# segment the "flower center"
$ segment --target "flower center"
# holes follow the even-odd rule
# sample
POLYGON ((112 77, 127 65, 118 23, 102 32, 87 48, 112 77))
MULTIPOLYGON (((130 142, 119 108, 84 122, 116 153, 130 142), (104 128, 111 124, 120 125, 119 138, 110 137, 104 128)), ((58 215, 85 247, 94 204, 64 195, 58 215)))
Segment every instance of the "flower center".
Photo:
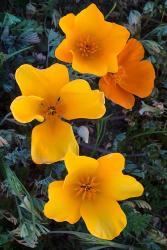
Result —
POLYGON ((99 182, 96 177, 84 177, 86 178, 82 178, 77 185, 75 189, 75 191, 77 196, 81 197, 82 200, 91 200, 95 198, 96 196, 100 191, 99 186, 99 182))
POLYGON ((120 65, 117 73, 108 73, 105 77, 106 82, 109 84, 112 82, 112 84, 119 85, 124 84, 126 76, 126 72, 124 68, 121 66, 120 65))
POLYGON ((100 49, 99 45, 97 43, 92 37, 88 36, 83 38, 78 41, 76 46, 77 48, 78 53, 83 57, 85 58, 94 56, 100 49))
POLYGON ((56 114, 56 107, 55 106, 52 106, 48 107, 47 115, 48 113, 48 115, 52 115, 52 116, 56 114))
POLYGON ((59 97, 56 102, 51 104, 50 104, 45 101, 44 100, 41 104, 41 111, 43 115, 45 118, 46 119, 49 117, 57 115, 56 116, 58 115, 57 108, 58 103, 60 99, 59 97))

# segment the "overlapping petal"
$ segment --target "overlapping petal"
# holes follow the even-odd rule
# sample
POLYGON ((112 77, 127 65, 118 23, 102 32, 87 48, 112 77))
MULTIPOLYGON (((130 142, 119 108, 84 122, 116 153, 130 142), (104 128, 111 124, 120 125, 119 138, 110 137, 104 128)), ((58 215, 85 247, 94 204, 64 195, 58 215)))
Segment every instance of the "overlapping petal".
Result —
POLYGON ((103 93, 97 90, 91 90, 88 83, 86 81, 82 80, 74 80, 68 84, 63 87, 60 94, 60 99, 59 103, 57 107, 57 111, 59 115, 69 120, 79 118, 88 118, 95 119, 99 118, 103 116, 105 112, 104 97, 103 93))
MULTIPOLYGON (((99 76, 105 75, 108 70, 107 64, 103 61, 105 60, 97 60, 97 58, 95 58, 88 60, 84 58, 78 57, 78 55, 74 53, 72 53, 73 55, 72 65, 73 69, 83 74, 87 73, 92 74, 99 76)), ((117 63, 115 67, 115 58, 113 63, 111 60, 110 66, 112 62, 113 65, 114 63, 114 73, 117 68, 118 68, 117 63)))
POLYGON ((123 212, 118 203, 110 198, 101 198, 101 199, 89 202, 89 201, 86 202, 82 204, 81 209, 81 215, 90 233, 95 236, 104 239, 111 240, 119 235, 121 232, 125 227, 127 223, 125 214, 123 212))
POLYGON ((108 83, 104 77, 102 77, 99 82, 99 86, 100 90, 104 92, 105 96, 110 100, 119 105, 125 108, 130 109, 134 106, 135 100, 134 96, 125 89, 122 88, 117 84, 111 81, 109 82, 108 83))
POLYGON ((55 162, 63 159, 64 158, 69 149, 77 154, 78 152, 78 145, 74 136, 73 131, 71 125, 53 116, 41 124, 36 126, 33 130, 32 133, 32 139, 31 152, 33 161, 38 164, 46 163, 47 164, 55 162))
POLYGON ((143 61, 131 63, 131 64, 126 65, 125 69, 126 71, 127 76, 126 81, 122 82, 121 83, 120 87, 121 87, 130 93, 131 93, 142 98, 146 97, 150 95, 154 87, 155 72, 152 63, 147 60, 143 60, 143 61))
POLYGON ((55 56, 59 59, 65 61, 63 62, 71 63, 73 58, 73 56, 71 50, 71 46, 70 42, 66 39, 64 39, 59 45, 55 51, 55 56))
POLYGON ((76 223, 80 218, 80 202, 76 199, 75 198, 70 196, 68 192, 68 190, 63 189, 63 181, 55 181, 51 183, 50 182, 48 191, 49 197, 49 201, 45 204, 44 208, 44 212, 45 216, 56 221, 61 222, 66 221, 72 224, 76 223))
POLYGON ((69 77, 67 68, 63 65, 59 64, 54 64, 51 66, 45 69, 38 69, 30 65, 26 64, 25 64, 21 66, 16 70, 16 80, 18 84, 23 95, 27 96, 31 95, 40 97, 44 98, 55 99, 59 94, 60 89, 67 83, 69 82, 69 77))
POLYGON ((106 44, 106 52, 108 52, 108 55, 112 54, 117 55, 123 50, 130 35, 129 31, 124 27, 121 25, 115 23, 105 22, 106 33, 105 36, 106 34, 104 41, 105 46, 106 44))
POLYGON ((119 55, 118 57, 118 61, 119 65, 124 65, 135 62, 136 61, 141 61, 144 57, 144 49, 141 43, 137 40, 133 38, 129 39, 126 45, 119 55))
POLYGON ((22 123, 25 123, 30 122, 35 119, 41 122, 44 120, 43 113, 42 115, 41 108, 41 104, 43 100, 42 98, 35 96, 20 96, 16 98, 15 98, 10 107, 11 110, 13 115, 16 120, 22 123))

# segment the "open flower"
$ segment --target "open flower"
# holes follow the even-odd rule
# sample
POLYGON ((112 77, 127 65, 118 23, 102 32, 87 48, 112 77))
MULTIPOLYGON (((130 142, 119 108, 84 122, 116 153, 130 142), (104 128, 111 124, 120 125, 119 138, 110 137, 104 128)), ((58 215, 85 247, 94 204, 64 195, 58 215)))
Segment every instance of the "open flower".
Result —
POLYGON ((99 83, 99 87, 104 93, 106 97, 115 103, 127 109, 130 109, 134 106, 135 100, 134 94, 135 95, 141 98, 144 98, 150 95, 152 91, 154 86, 155 72, 153 66, 151 62, 147 60, 142 60, 144 57, 144 49, 141 43, 135 39, 130 39, 127 43, 125 47, 118 57, 118 62, 119 68, 118 72, 114 74, 108 73, 100 79, 99 83))
POLYGON ((97 237, 110 240, 119 235, 120 233, 125 227, 127 223, 125 215, 117 201, 124 200, 133 197, 141 196, 143 192, 143 186, 134 178, 128 175, 124 175, 122 171, 124 167, 125 160, 122 154, 116 153, 109 154, 96 160, 92 158, 84 156, 78 156, 69 151, 65 158, 65 163, 68 173, 64 181, 55 181, 50 183, 48 191, 49 201, 45 204, 44 211, 45 216, 58 222, 67 221, 72 224, 76 223, 80 219, 81 215, 90 233, 97 237))
POLYGON ((109 72, 117 72, 118 70, 117 56, 121 51, 124 47, 129 37, 129 33, 127 29, 120 25, 119 25, 105 21, 103 15, 96 6, 95 4, 90 4, 87 8, 83 10, 76 16, 71 13, 61 18, 59 24, 66 36, 65 38, 58 47, 55 52, 57 58, 68 63, 72 63, 73 68, 81 73, 90 73, 98 76, 102 76, 109 72))
POLYGON ((91 89, 87 81, 79 79, 69 82, 69 77, 67 68, 63 65, 55 64, 46 69, 37 69, 30 65, 25 64, 18 68, 16 72, 16 79, 22 93, 22 96, 17 97, 11 104, 11 110, 16 120, 22 123, 30 122, 35 119, 42 123, 34 128, 32 132, 32 141, 31 152, 33 161, 38 164, 45 163, 52 163, 63 159, 67 151, 70 149, 76 153, 78 150, 78 146, 73 133, 72 126, 68 123, 62 120, 61 118, 68 120, 79 118, 85 118, 96 119, 101 117, 105 113, 104 98, 103 93, 97 90, 91 90, 91 89))

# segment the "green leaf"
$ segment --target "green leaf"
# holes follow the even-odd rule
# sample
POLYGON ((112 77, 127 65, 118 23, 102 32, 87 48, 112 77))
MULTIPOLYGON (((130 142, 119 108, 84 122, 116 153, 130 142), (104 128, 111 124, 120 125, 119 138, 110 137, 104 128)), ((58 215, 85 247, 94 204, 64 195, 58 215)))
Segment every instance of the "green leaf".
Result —
MULTIPOLYGON (((93 244, 102 245, 104 249, 104 245, 106 247, 111 247, 121 249, 129 249, 130 246, 122 244, 117 243, 112 241, 105 240, 97 238, 89 234, 80 232, 72 231, 50 231, 49 234, 69 234, 73 235, 77 237, 81 240, 85 242, 83 243, 93 244)), ((98 249, 100 249, 99 247, 98 249)))
POLYGON ((146 50, 152 55, 156 55, 162 53, 163 49, 163 47, 158 43, 152 40, 141 40, 142 43, 146 50))
POLYGON ((20 21, 22 20, 17 17, 11 14, 7 13, 6 12, 4 19, 2 27, 3 25, 3 27, 7 26, 11 26, 16 24, 17 23, 22 22, 20 21))
POLYGON ((144 5, 143 12, 145 14, 152 14, 155 6, 155 3, 153 1, 149 1, 144 5))
POLYGON ((0 237, 0 246, 4 245, 5 244, 10 240, 11 240, 11 238, 10 234, 1 234, 0 237))
POLYGON ((132 233, 133 233, 138 236, 142 234, 140 233, 143 233, 148 226, 151 220, 151 218, 152 216, 148 214, 141 214, 138 212, 134 213, 134 211, 133 211, 128 214, 127 213, 127 218, 128 224, 126 228, 123 233, 126 236, 129 232, 132 233))

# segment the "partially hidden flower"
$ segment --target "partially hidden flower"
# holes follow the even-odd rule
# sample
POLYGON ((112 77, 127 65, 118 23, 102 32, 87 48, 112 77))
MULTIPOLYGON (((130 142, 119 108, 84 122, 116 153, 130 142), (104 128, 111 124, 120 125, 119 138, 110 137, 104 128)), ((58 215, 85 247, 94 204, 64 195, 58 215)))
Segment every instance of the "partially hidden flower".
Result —
POLYGON ((100 90, 104 92, 105 96, 110 100, 117 104, 127 109, 131 109, 134 105, 135 99, 134 95, 139 97, 144 98, 150 95, 154 87, 155 72, 153 66, 151 62, 147 60, 142 60, 144 57, 144 49, 141 43, 135 39, 131 38, 127 43, 125 47, 118 57, 118 63, 119 67, 118 72, 114 74, 108 73, 99 80, 99 86, 100 90))
POLYGON ((45 69, 38 69, 26 64, 19 67, 16 72, 16 80, 21 90, 22 96, 15 98, 11 105, 11 110, 15 119, 22 123, 30 122, 35 119, 42 123, 34 127, 32 133, 32 138, 31 153, 33 161, 38 164, 47 163, 52 163, 63 159, 66 153, 69 149, 77 153, 78 151, 78 145, 75 139, 71 125, 67 121, 78 118, 85 118, 96 119, 101 117, 105 113, 104 98, 104 94, 97 90, 91 90, 89 84, 84 80, 80 79, 69 82, 69 76, 67 68, 63 65, 59 64, 55 64, 45 69))
POLYGON ((61 18, 59 24, 61 28, 65 34, 65 38, 57 48, 55 52, 55 56, 59 59, 63 61, 68 63, 72 63, 72 67, 77 71, 81 73, 88 73, 93 74, 98 76, 102 76, 109 72, 117 72, 118 70, 117 56, 121 51, 124 47, 130 34, 128 30, 123 26, 105 21, 103 15, 100 11, 95 4, 91 4, 75 16, 75 15, 71 13, 61 18))
POLYGON ((96 160, 92 158, 84 156, 78 156, 69 151, 65 158, 65 163, 68 173, 64 181, 55 181, 49 184, 48 192, 49 200, 44 207, 44 212, 45 216, 58 222, 66 221, 72 224, 75 223, 82 217, 86 224, 88 231, 93 235, 100 238, 110 240, 118 236, 125 227, 127 223, 126 217, 119 204, 117 201, 125 200, 131 197, 137 197, 143 194, 143 186, 134 178, 128 175, 124 175, 123 172, 125 160, 122 154, 117 153, 113 153, 103 156, 96 160))

